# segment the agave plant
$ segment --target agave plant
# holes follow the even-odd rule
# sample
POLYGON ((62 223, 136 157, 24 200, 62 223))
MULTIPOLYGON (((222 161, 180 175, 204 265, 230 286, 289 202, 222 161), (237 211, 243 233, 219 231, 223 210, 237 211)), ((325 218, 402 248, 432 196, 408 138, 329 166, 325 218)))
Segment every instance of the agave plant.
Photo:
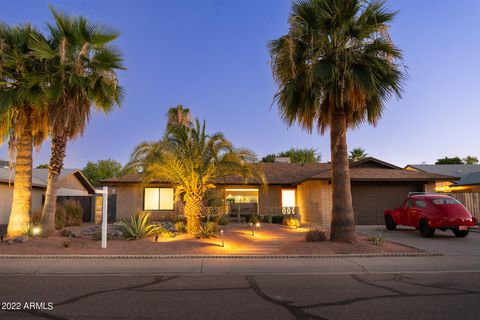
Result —
POLYGON ((149 223, 150 219, 150 212, 141 212, 131 216, 131 217, 127 219, 123 219, 118 222, 118 228, 126 239, 140 239, 151 236, 157 233, 158 226, 149 223))

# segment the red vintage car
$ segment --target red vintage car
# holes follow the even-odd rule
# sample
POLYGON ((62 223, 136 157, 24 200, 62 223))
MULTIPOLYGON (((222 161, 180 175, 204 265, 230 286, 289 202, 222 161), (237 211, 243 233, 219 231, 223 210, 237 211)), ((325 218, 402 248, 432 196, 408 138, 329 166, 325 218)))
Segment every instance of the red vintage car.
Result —
POLYGON ((401 206, 391 210, 384 211, 385 225, 388 230, 395 230, 397 225, 410 226, 415 227, 423 237, 429 238, 434 236, 436 229, 439 229, 443 231, 450 230, 458 237, 464 237, 468 235, 470 228, 476 227, 477 219, 471 215, 469 211, 457 200, 451 196, 439 194, 410 194, 401 206))

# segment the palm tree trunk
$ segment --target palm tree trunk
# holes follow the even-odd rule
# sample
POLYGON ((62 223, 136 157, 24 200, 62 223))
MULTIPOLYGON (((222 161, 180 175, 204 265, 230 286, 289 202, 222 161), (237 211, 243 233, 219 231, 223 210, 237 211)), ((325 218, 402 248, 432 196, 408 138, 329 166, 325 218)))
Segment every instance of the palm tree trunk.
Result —
POLYGON ((32 193, 32 158, 33 148, 32 144, 33 140, 31 132, 31 125, 30 116, 27 114, 27 121, 21 135, 17 138, 16 151, 14 185, 12 205, 7 232, 10 237, 15 237, 21 235, 30 221, 30 217, 32 193))
POLYGON ((48 182, 42 214, 41 223, 41 233, 45 236, 49 236, 55 233, 55 217, 56 209, 57 193, 59 186, 59 176, 63 167, 63 162, 65 157, 66 151, 67 135, 63 135, 61 136, 56 136, 52 138, 51 151, 51 156, 49 166, 48 182))
POLYGON ((356 237, 355 230, 355 224, 352 203, 351 187, 349 165, 346 137, 347 132, 346 115, 342 110, 341 112, 335 112, 332 116, 330 129, 331 141, 332 188, 332 207, 331 238, 332 241, 355 241, 356 237))
POLYGON ((201 224, 201 214, 203 205, 203 201, 202 197, 198 196, 185 196, 185 205, 184 209, 187 220, 187 229, 190 234, 195 234, 199 231, 201 224))

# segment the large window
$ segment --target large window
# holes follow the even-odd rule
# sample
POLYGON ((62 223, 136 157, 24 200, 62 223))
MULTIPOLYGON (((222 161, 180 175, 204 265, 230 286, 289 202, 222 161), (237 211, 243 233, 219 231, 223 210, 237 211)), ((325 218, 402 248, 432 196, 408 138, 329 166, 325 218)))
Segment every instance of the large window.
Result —
POLYGON ((296 206, 295 195, 295 189, 282 189, 282 207, 294 207, 296 206))
POLYGON ((258 189, 226 189, 226 200, 231 204, 237 204, 254 203, 258 203, 258 189))
POLYGON ((174 193, 173 188, 144 188, 144 210, 174 210, 174 193))

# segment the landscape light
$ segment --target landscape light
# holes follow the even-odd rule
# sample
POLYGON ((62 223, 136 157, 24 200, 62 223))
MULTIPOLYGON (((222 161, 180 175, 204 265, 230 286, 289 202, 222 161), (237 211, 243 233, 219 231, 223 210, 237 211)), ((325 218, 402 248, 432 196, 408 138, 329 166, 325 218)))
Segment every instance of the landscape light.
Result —
POLYGON ((258 221, 256 224, 256 227, 260 227, 260 223, 258 221))
POLYGON ((250 225, 252 236, 255 236, 253 227, 253 223, 250 223, 250 225))
POLYGON ((40 232, 40 227, 36 226, 34 227, 33 227, 32 231, 33 235, 38 235, 40 232))
POLYGON ((155 237, 155 242, 159 242, 158 241, 159 236, 157 234, 155 237))
POLYGON ((224 231, 222 228, 220 231, 222 243, 222 247, 224 247, 224 231))

